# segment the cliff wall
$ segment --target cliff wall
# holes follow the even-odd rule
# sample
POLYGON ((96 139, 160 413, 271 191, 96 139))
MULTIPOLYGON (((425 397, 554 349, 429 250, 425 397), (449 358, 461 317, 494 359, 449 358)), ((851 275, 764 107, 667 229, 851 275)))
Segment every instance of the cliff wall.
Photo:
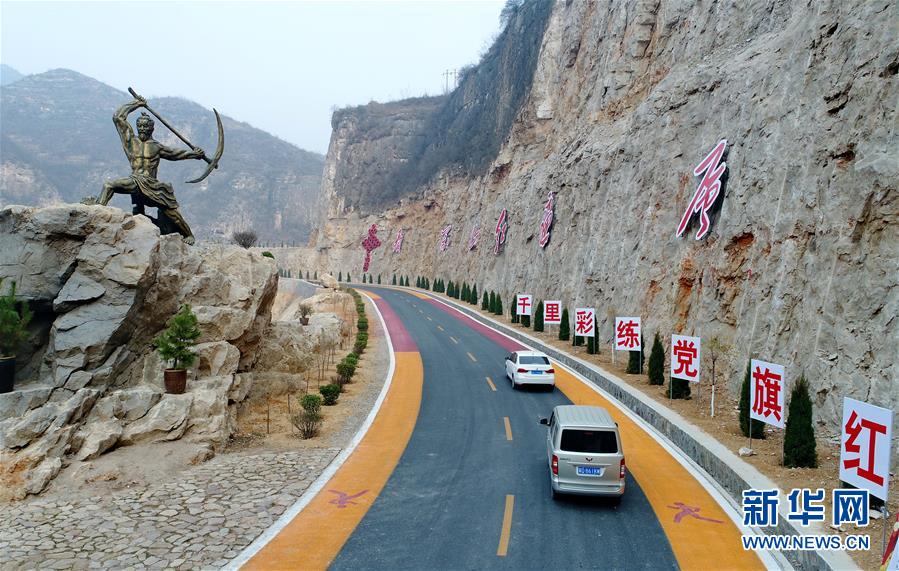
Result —
MULTIPOLYGON (((727 385, 735 393, 749 355, 786 365, 790 385, 804 373, 812 385, 816 419, 822 427, 836 432, 844 395, 892 408, 899 399, 899 288, 896 108, 899 43, 896 36, 897 6, 889 1, 750 2, 736 3, 677 0, 630 0, 618 2, 559 2, 552 5, 527 97, 490 165, 471 175, 447 167, 397 204, 365 210, 348 208, 345 197, 367 189, 324 184, 329 211, 310 249, 296 255, 296 266, 361 274, 363 240, 370 225, 377 222, 382 246, 373 253, 371 273, 437 276, 477 283, 479 290, 496 289, 506 300, 517 291, 562 300, 567 305, 596 306, 607 348, 614 315, 642 315, 647 339, 658 331, 667 344, 671 332, 721 338, 733 347, 725 362, 727 385), (695 241, 696 220, 680 239, 675 232, 699 182, 692 171, 722 138, 728 141, 726 184, 712 214, 711 233, 695 241), (553 236, 545 250, 538 243, 544 201, 550 191, 556 192, 553 236), (509 210, 508 240, 501 255, 493 255, 493 230, 502 208, 509 210), (452 224, 450 248, 438 249, 440 229, 452 224), (402 251, 395 255, 390 247, 399 228, 406 230, 402 251), (466 245, 473 227, 483 230, 475 250, 466 245)), ((363 142, 347 138, 351 113, 337 120, 325 173, 355 165, 364 170, 363 142)))

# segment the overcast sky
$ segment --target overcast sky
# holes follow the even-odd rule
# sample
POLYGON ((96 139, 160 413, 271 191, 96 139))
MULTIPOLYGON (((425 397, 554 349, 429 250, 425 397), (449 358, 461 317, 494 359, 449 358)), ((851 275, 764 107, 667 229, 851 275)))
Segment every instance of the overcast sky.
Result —
POLYGON ((502 1, 314 2, 14 2, 0 0, 0 61, 27 75, 61 67, 73 69, 124 91, 130 85, 143 96, 182 96, 256 126, 303 148, 325 153, 330 135, 330 117, 332 108, 444 92, 444 72, 476 61, 498 31, 502 1))

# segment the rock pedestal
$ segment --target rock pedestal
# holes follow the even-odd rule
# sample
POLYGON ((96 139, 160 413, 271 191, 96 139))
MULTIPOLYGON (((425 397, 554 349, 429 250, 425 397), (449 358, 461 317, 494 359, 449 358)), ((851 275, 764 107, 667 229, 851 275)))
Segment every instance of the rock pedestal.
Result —
POLYGON ((270 312, 278 282, 273 261, 236 246, 188 246, 177 236, 162 236, 148 218, 130 215, 112 207, 63 205, 46 208, 6 207, 0 210, 0 277, 17 283, 18 292, 35 310, 29 344, 21 349, 16 390, 0 396, 0 496, 13 499, 41 491, 60 469, 67 454, 88 460, 115 446, 184 438, 224 445, 233 430, 233 408, 250 391, 248 374, 238 383, 235 376, 250 370, 258 358, 257 351, 270 323, 270 312), (182 304, 190 304, 198 319, 202 335, 196 350, 200 356, 183 395, 163 395, 162 365, 151 343, 182 304))

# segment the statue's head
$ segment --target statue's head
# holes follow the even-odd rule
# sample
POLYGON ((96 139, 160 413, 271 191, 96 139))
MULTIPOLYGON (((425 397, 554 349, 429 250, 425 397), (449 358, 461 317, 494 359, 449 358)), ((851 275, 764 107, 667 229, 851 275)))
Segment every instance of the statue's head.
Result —
POLYGON ((151 138, 155 124, 152 118, 147 114, 142 112, 140 116, 136 121, 138 136, 141 141, 146 141, 151 138))

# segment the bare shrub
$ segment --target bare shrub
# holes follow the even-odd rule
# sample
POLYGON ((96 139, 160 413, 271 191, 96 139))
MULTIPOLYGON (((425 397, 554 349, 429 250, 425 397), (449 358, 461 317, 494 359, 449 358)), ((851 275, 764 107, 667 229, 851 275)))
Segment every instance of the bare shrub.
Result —
POLYGON ((241 231, 237 231, 232 234, 232 241, 244 248, 249 248, 255 245, 258 239, 257 234, 251 230, 245 230, 241 231))

